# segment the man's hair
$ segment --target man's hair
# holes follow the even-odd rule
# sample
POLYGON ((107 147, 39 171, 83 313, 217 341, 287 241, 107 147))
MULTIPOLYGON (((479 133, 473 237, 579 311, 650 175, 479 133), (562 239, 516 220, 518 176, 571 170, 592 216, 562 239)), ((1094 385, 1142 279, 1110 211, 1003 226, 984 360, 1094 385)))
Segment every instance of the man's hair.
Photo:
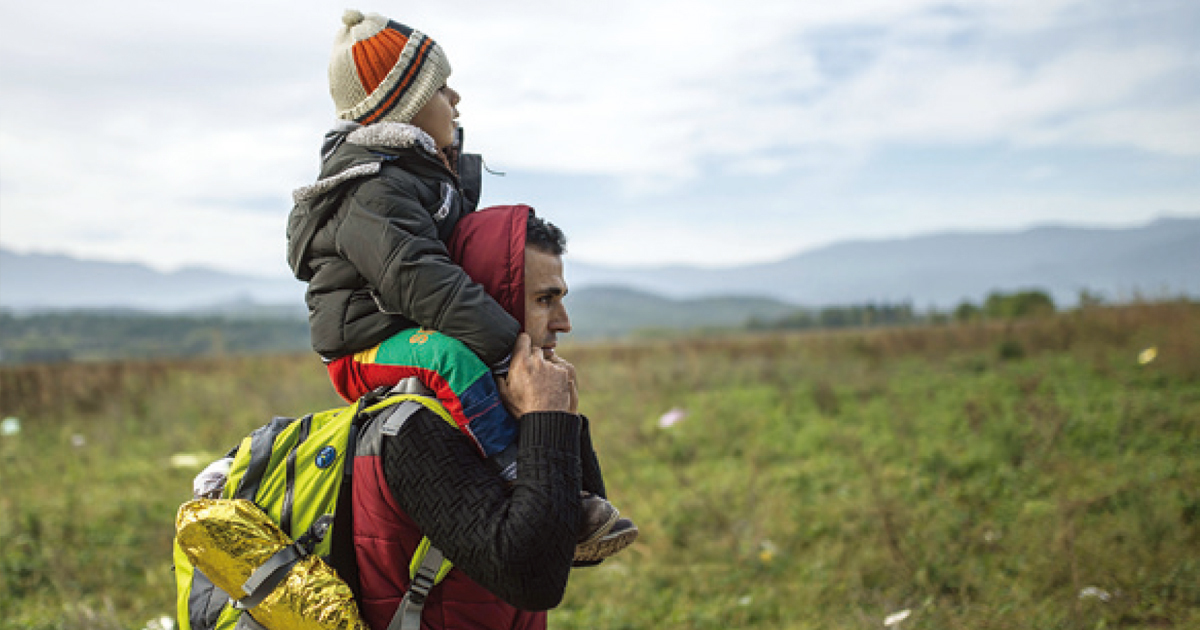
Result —
POLYGON ((526 231, 526 246, 556 256, 562 256, 566 251, 566 238, 562 230, 553 224, 537 216, 531 211, 528 216, 526 231))

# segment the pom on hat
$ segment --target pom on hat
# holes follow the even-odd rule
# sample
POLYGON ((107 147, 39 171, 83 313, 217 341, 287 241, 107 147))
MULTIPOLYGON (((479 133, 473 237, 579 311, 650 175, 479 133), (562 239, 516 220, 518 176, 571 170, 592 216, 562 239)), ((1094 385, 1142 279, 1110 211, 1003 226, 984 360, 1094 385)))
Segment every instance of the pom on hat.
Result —
POLYGON ((384 120, 407 123, 445 83, 450 73, 450 65, 439 45, 423 33, 377 14, 365 14, 349 8, 342 16, 343 26, 336 35, 329 69, 330 91, 336 106, 338 118, 368 124, 384 120))

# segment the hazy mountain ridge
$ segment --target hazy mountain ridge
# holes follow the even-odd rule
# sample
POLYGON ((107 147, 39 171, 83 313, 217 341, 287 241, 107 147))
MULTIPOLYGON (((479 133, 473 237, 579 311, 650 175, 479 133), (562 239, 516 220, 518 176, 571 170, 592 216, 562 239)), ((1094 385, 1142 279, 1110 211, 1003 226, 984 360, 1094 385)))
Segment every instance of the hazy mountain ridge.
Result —
POLYGON ((1060 304, 1073 302, 1084 288, 1113 298, 1139 291, 1150 294, 1162 291, 1200 296, 1200 218, 1164 218, 1136 228, 1098 228, 1046 226, 1015 232, 991 233, 965 232, 933 234, 902 239, 843 242, 801 253, 778 262, 725 269, 703 269, 679 266, 632 269, 612 269, 573 263, 577 283, 625 286, 666 296, 682 298, 733 293, 761 295, 808 306, 911 300, 915 305, 948 308, 967 298, 976 302, 992 291, 1037 287, 1049 291, 1060 304))
MULTIPOLYGON (((1071 303, 1083 288, 1114 298, 1134 292, 1200 295, 1200 218, 1168 218, 1134 228, 1038 227, 1016 232, 990 233, 964 232, 934 234, 903 239, 844 242, 801 253, 774 263, 715 269, 679 266, 612 268, 567 259, 567 276, 572 288, 572 307, 584 329, 643 313, 649 326, 685 321, 717 326, 752 312, 763 317, 789 304, 815 306, 908 301, 921 308, 932 305, 948 309, 966 298, 977 302, 990 291, 1037 287, 1049 291, 1059 303, 1071 303), (730 299, 699 303, 690 301, 713 297, 730 299), (617 286, 637 292, 612 293, 617 286)), ((254 277, 192 267, 167 274, 138 264, 89 261, 59 255, 19 254, 0 248, 0 307, 16 312, 89 308, 127 308, 167 312, 240 313, 250 311, 303 314, 303 284, 291 278, 254 277)))
POLYGON ((303 284, 293 279, 249 276, 190 266, 173 272, 161 272, 141 264, 86 260, 58 254, 19 254, 0 247, 0 307, 19 312, 44 310, 93 309, 131 309, 155 312, 174 312, 200 310, 207 312, 227 312, 258 308, 267 305, 294 305, 294 311, 303 315, 303 284))
POLYGON ((569 307, 575 336, 588 338, 601 337, 617 337, 639 329, 667 329, 732 328, 744 326, 752 317, 767 320, 778 319, 795 310, 795 305, 769 298, 746 296, 735 296, 683 299, 673 299, 622 287, 589 286, 578 291, 572 290, 569 299, 569 307))

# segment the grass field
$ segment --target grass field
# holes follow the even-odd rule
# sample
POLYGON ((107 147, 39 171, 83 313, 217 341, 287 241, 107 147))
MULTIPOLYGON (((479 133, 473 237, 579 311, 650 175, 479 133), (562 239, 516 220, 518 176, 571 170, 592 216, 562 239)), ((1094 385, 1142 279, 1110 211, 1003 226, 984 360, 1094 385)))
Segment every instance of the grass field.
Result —
MULTIPOLYGON (((911 611, 899 628, 1200 628, 1200 304, 1172 303, 1089 309, 1036 320, 923 328, 683 339, 562 349, 577 366, 613 501, 642 528, 640 543, 598 568, 575 571, 564 604, 549 617, 553 628, 882 628, 889 614, 911 611), (685 412, 673 426, 660 426, 660 417, 671 408, 685 412)), ((296 356, 185 363, 72 364, 0 370, 0 415, 20 418, 21 433, 0 438, 0 626, 19 628, 145 628, 148 621, 173 612, 170 549, 174 511, 188 495, 197 466, 176 454, 215 455, 273 415, 294 415, 339 405, 316 358, 296 356)))

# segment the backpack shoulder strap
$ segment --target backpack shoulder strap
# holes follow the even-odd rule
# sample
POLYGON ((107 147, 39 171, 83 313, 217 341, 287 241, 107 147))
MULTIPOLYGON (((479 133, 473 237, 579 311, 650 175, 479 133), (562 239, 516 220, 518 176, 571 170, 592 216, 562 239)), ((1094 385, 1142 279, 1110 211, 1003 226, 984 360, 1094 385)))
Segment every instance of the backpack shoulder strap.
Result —
POLYGON ((420 630, 422 613, 427 596, 434 586, 439 583, 451 567, 450 563, 438 549, 430 544, 428 538, 423 538, 420 546, 413 559, 415 571, 411 579, 409 588, 389 623, 387 630, 420 630))
MULTIPOLYGON (((430 410, 452 426, 458 428, 451 415, 416 378, 409 378, 402 381, 390 391, 388 396, 366 410, 372 412, 384 409, 362 432, 356 455, 380 455, 383 436, 395 436, 409 419, 419 410, 423 408, 430 410)), ((423 537, 410 562, 410 586, 388 626, 388 630, 419 630, 421 617, 425 601, 432 588, 442 581, 453 566, 440 550, 433 546, 427 536, 423 537)))

